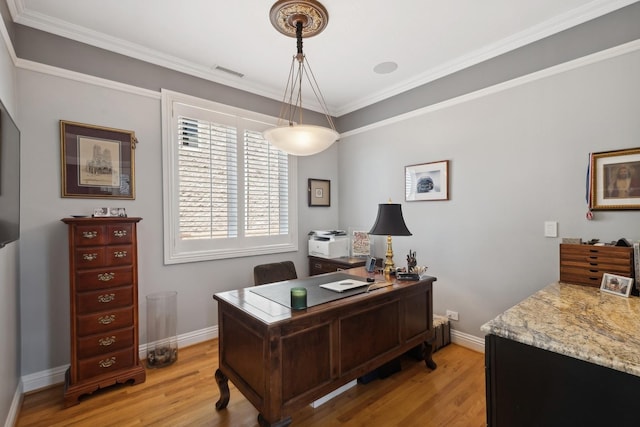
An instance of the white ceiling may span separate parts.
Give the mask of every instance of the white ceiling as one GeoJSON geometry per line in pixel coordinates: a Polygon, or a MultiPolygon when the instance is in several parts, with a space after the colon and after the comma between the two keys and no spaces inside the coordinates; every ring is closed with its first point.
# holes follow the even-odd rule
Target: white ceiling
{"type": "MultiPolygon", "coordinates": [[[[321,0],[329,13],[329,27],[315,37],[304,40],[304,51],[332,114],[338,116],[363,107],[633,3],[638,0],[397,0],[321,0]],[[397,62],[398,70],[389,74],[376,74],[373,70],[376,65],[388,61],[397,62]]],[[[269,22],[269,11],[275,0],[25,0],[6,0],[15,22],[278,100],[282,98],[291,60],[296,50],[295,40],[278,33],[269,22]],[[216,65],[245,74],[241,78],[216,70],[216,65]]],[[[307,107],[316,108],[312,93],[303,88],[307,107]]]]}

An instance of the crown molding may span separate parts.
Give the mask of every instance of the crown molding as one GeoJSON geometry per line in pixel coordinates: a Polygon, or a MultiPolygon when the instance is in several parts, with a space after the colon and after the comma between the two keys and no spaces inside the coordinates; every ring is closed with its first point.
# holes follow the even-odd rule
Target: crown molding
{"type": "Polygon", "coordinates": [[[334,113],[338,117],[360,109],[454,73],[509,52],[586,22],[634,3],[639,0],[596,0],[586,5],[572,10],[522,32],[513,35],[496,43],[489,45],[436,67],[428,70],[419,75],[366,97],[340,107],[334,113]]]}
{"type": "MultiPolygon", "coordinates": [[[[468,54],[429,70],[413,78],[342,106],[328,105],[331,116],[338,117],[357,110],[479,63],[598,17],[636,2],[638,0],[594,0],[588,4],[570,11],[499,42],[468,54]]],[[[46,32],[154,64],[160,66],[275,100],[281,101],[282,93],[276,93],[274,89],[236,78],[173,56],[78,26],[31,11],[24,4],[24,0],[6,0],[14,22],[46,32]]],[[[305,100],[305,108],[322,113],[322,107],[315,102],[305,100]]]]}

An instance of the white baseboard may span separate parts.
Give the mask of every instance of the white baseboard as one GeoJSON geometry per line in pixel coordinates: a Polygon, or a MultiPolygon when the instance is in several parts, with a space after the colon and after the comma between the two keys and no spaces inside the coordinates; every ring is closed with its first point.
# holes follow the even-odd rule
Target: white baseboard
{"type": "Polygon", "coordinates": [[[480,338],[475,336],[451,329],[451,342],[478,352],[483,353],[485,352],[485,342],[484,337],[480,338]]]}
{"type": "MultiPolygon", "coordinates": [[[[24,393],[30,392],[64,382],[65,373],[69,365],[62,366],[23,376],[18,387],[21,393],[15,393],[20,396],[24,393]]],[[[218,325],[184,334],[178,336],[178,348],[187,346],[213,339],[218,337],[218,325]]],[[[140,359],[145,359],[147,354],[147,346],[146,343],[139,346],[139,355],[140,359]]]]}
{"type": "Polygon", "coordinates": [[[4,426],[7,427],[12,427],[16,425],[20,409],[22,402],[23,391],[21,383],[19,383],[13,398],[4,426]]]}

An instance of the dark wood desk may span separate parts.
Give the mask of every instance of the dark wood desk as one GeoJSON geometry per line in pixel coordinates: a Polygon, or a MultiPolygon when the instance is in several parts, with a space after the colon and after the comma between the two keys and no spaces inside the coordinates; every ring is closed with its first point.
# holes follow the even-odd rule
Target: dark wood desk
{"type": "MultiPolygon", "coordinates": [[[[291,413],[417,346],[422,346],[425,363],[431,369],[437,368],[431,357],[434,336],[432,288],[435,277],[427,277],[419,281],[386,282],[393,285],[301,310],[295,311],[251,292],[249,288],[215,294],[214,299],[218,302],[219,330],[219,368],[215,374],[221,395],[215,407],[219,410],[226,408],[229,400],[228,380],[232,381],[241,392],[259,411],[258,421],[261,426],[288,426],[291,422],[291,413]]],[[[352,275],[368,277],[363,267],[344,271],[352,275]]],[[[376,276],[379,281],[385,276],[376,276]]],[[[338,273],[327,273],[327,277],[338,273]]]]}

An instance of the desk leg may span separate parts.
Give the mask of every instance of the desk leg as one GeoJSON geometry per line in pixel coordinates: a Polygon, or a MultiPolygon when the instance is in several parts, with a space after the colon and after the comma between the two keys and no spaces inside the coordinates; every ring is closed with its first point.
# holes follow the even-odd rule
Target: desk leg
{"type": "Polygon", "coordinates": [[[425,341],[423,344],[423,358],[427,367],[433,370],[437,369],[437,365],[435,362],[432,357],[433,352],[434,342],[433,340],[429,341],[425,341]]]}
{"type": "Polygon", "coordinates": [[[258,423],[260,427],[286,427],[290,425],[292,421],[291,417],[288,417],[282,420],[278,421],[274,423],[270,423],[261,415],[263,414],[258,414],[258,423]]]}
{"type": "Polygon", "coordinates": [[[230,393],[228,385],[228,378],[222,373],[220,369],[217,369],[215,373],[215,378],[218,386],[220,390],[220,397],[216,404],[216,409],[219,410],[226,408],[228,404],[230,397],[230,393]]]}

